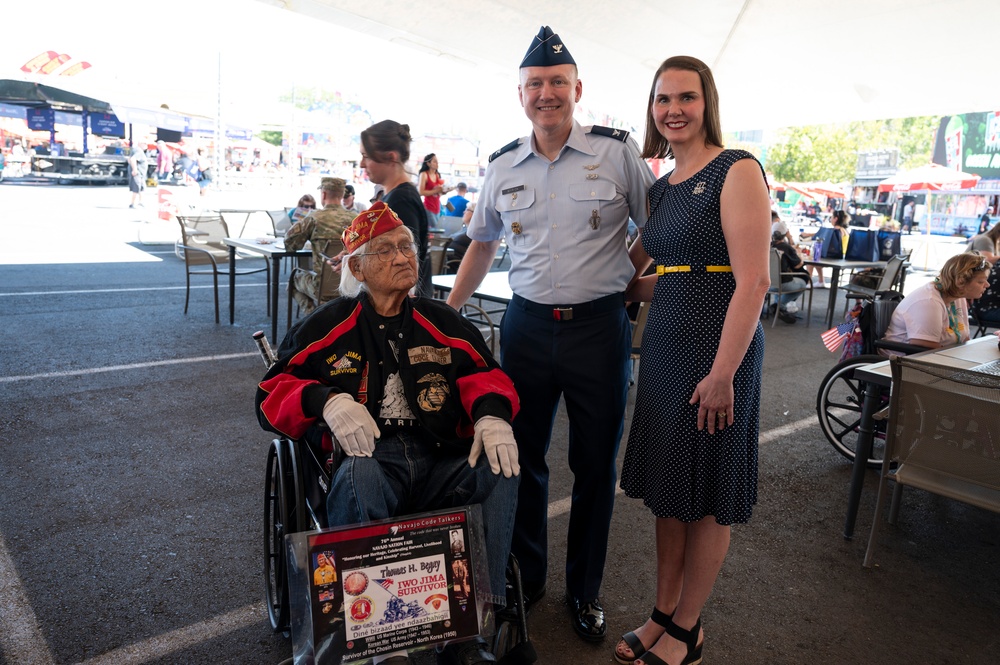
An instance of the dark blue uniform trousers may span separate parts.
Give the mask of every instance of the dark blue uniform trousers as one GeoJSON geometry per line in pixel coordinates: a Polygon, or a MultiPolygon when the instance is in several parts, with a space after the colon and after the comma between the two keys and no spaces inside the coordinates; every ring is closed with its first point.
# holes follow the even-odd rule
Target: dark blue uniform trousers
{"type": "Polygon", "coordinates": [[[526,588],[536,589],[545,583],[547,572],[547,525],[549,468],[545,461],[560,396],[564,397],[569,421],[568,464],[574,475],[566,554],[566,582],[568,594],[586,600],[596,598],[600,592],[617,481],[616,458],[622,433],[628,386],[631,331],[622,296],[618,295],[608,310],[573,316],[572,320],[555,320],[551,311],[543,312],[516,297],[507,309],[501,323],[501,361],[503,369],[513,379],[522,407],[512,426],[518,446],[521,477],[512,549],[520,564],[526,588]]]}

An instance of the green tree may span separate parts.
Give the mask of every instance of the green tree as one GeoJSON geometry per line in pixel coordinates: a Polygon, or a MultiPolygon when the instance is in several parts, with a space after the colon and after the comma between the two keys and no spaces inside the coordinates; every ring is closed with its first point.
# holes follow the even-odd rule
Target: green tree
{"type": "Polygon", "coordinates": [[[270,144],[279,147],[282,145],[283,136],[283,132],[279,130],[262,130],[256,134],[257,137],[270,144]]]}
{"type": "Polygon", "coordinates": [[[899,164],[901,168],[910,168],[930,162],[936,130],[939,123],[939,117],[925,116],[906,118],[784,128],[779,131],[777,140],[768,148],[766,169],[779,180],[806,182],[824,180],[843,182],[853,180],[859,152],[894,148],[899,150],[899,164]]]}

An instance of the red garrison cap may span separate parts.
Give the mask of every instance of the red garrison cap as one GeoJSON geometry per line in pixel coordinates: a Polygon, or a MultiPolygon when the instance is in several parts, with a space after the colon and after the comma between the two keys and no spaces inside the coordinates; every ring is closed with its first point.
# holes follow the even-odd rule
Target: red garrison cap
{"type": "Polygon", "coordinates": [[[352,253],[358,248],[380,235],[404,225],[399,216],[382,201],[378,201],[368,210],[355,217],[351,224],[344,232],[342,236],[342,241],[348,253],[352,253]]]}

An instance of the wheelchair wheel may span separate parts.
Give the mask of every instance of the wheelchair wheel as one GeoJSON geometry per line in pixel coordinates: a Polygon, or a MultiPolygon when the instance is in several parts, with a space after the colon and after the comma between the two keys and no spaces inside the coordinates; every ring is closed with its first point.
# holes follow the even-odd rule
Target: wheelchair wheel
{"type": "Polygon", "coordinates": [[[275,439],[268,450],[265,483],[264,527],[264,565],[265,599],[272,628],[277,632],[288,633],[290,627],[288,582],[285,543],[285,535],[305,530],[304,507],[296,451],[296,443],[285,439],[275,439]]]}
{"type": "MultiPolygon", "coordinates": [[[[856,369],[861,366],[886,360],[883,356],[876,355],[861,355],[847,360],[835,366],[822,380],[817,396],[816,408],[822,431],[833,447],[846,458],[853,461],[858,441],[862,405],[864,397],[865,382],[858,380],[854,375],[856,369]]],[[[886,425],[884,421],[876,421],[872,450],[866,465],[870,468],[880,468],[883,458],[886,425]]],[[[888,402],[888,390],[884,390],[882,401],[888,402]]]]}
{"type": "Polygon", "coordinates": [[[496,633],[493,643],[493,652],[498,663],[502,665],[530,665],[537,661],[537,654],[528,636],[527,615],[523,593],[519,565],[514,555],[510,554],[507,568],[506,593],[509,606],[496,615],[496,633]]]}

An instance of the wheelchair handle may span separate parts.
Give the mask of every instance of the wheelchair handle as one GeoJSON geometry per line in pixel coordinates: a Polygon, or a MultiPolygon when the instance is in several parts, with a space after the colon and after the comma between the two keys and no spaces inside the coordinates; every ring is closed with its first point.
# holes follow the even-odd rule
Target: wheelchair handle
{"type": "Polygon", "coordinates": [[[265,365],[269,368],[277,362],[277,358],[272,349],[267,339],[266,334],[262,331],[258,331],[253,334],[253,338],[257,345],[265,365]]]}

